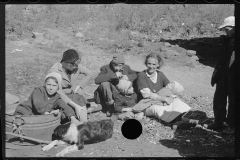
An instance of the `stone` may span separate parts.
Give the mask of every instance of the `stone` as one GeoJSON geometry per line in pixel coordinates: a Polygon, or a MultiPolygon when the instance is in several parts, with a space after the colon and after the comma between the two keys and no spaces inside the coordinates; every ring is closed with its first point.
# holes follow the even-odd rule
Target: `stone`
{"type": "Polygon", "coordinates": [[[33,32],[32,33],[32,38],[37,38],[41,37],[42,38],[43,37],[43,33],[33,32]]]}
{"type": "Polygon", "coordinates": [[[188,50],[186,53],[187,55],[191,57],[191,56],[196,55],[196,51],[192,50],[188,50]]]}
{"type": "Polygon", "coordinates": [[[167,42],[166,43],[165,41],[164,46],[169,47],[171,47],[171,44],[167,42]]]}
{"type": "Polygon", "coordinates": [[[168,59],[175,57],[176,56],[177,56],[181,55],[177,52],[173,50],[168,50],[164,53],[164,57],[168,59]]]}
{"type": "Polygon", "coordinates": [[[74,35],[79,38],[83,38],[84,37],[83,33],[79,32],[74,35]]]}
{"type": "Polygon", "coordinates": [[[191,61],[195,62],[193,61],[199,61],[199,58],[198,57],[194,55],[194,56],[191,57],[191,61]]]}

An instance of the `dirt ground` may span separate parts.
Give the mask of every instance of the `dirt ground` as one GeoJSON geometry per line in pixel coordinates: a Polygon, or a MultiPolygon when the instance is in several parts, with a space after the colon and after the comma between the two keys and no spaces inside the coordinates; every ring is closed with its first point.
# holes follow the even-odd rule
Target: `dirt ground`
{"type": "MultiPolygon", "coordinates": [[[[214,132],[197,127],[187,130],[179,130],[175,131],[171,129],[171,126],[153,118],[144,118],[142,135],[137,140],[129,140],[123,137],[121,133],[121,127],[122,121],[116,120],[114,123],[114,133],[112,138],[106,141],[99,143],[85,145],[84,149],[73,153],[68,154],[64,157],[197,157],[234,157],[234,137],[223,135],[219,132],[214,132]]],[[[86,66],[94,71],[96,76],[101,66],[110,62],[112,55],[112,49],[107,49],[98,43],[105,43],[98,39],[91,39],[87,37],[76,37],[72,32],[65,32],[50,28],[42,30],[45,36],[19,41],[6,41],[6,91],[7,91],[20,97],[21,101],[25,100],[31,92],[34,86],[41,85],[48,70],[55,62],[59,61],[62,53],[69,48],[75,48],[82,52],[82,63],[86,66]]],[[[144,57],[149,48],[153,49],[162,46],[166,49],[177,51],[180,55],[166,58],[164,67],[161,69],[171,82],[174,80],[179,82],[184,86],[185,92],[179,97],[185,102],[191,106],[193,110],[197,110],[202,113],[206,113],[206,119],[209,124],[212,119],[213,121],[212,103],[215,88],[210,85],[211,76],[218,57],[219,47],[217,39],[208,37],[191,40],[181,40],[176,38],[168,39],[167,37],[165,42],[154,42],[144,41],[144,47],[138,47],[134,46],[129,50],[124,50],[124,47],[113,48],[120,54],[124,54],[126,60],[126,64],[130,65],[133,70],[140,71],[145,70],[144,61],[144,57]],[[190,49],[196,50],[199,58],[199,62],[193,64],[189,64],[190,57],[185,52],[190,49]],[[166,46],[167,41],[170,45],[166,46]]],[[[54,157],[56,153],[63,149],[63,147],[54,148],[47,152],[41,152],[41,145],[35,145],[26,142],[22,143],[17,142],[6,142],[6,157],[54,157]]],[[[84,89],[86,95],[89,100],[93,98],[93,92],[97,87],[94,83],[94,77],[84,89]]],[[[97,120],[106,118],[105,114],[101,112],[89,114],[89,121],[97,120]]],[[[195,119],[200,118],[195,115],[195,119]]]]}

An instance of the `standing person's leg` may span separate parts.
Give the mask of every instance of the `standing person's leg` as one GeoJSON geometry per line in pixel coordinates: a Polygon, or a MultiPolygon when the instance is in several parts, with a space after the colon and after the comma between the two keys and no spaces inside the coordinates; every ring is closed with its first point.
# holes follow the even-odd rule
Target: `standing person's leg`
{"type": "Polygon", "coordinates": [[[235,80],[234,74],[233,72],[229,72],[228,79],[227,77],[228,81],[228,108],[227,121],[226,121],[228,125],[228,128],[224,129],[223,132],[223,133],[228,134],[234,134],[235,130],[235,96],[234,87],[235,83],[234,78],[235,80]]]}
{"type": "Polygon", "coordinates": [[[223,127],[223,122],[227,121],[226,120],[226,116],[227,110],[226,112],[227,98],[227,81],[226,76],[222,76],[221,78],[216,85],[216,90],[214,94],[213,103],[214,118],[215,117],[214,123],[211,124],[206,128],[210,129],[214,129],[212,130],[218,129],[222,129],[223,127]]]}

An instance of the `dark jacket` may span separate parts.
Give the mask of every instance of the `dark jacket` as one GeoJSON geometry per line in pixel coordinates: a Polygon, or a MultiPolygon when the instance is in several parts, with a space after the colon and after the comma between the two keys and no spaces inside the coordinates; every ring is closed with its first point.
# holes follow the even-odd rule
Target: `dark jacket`
{"type": "MultiPolygon", "coordinates": [[[[109,82],[113,84],[113,85],[117,85],[119,83],[115,81],[117,80],[115,79],[118,79],[116,73],[115,73],[111,64],[110,62],[110,64],[102,66],[100,69],[100,73],[98,75],[95,79],[95,84],[99,84],[98,85],[102,83],[103,82],[109,82]]],[[[122,73],[123,75],[127,75],[129,79],[129,81],[133,82],[137,77],[137,73],[130,68],[131,67],[125,64],[122,69],[122,73]]]]}
{"type": "Polygon", "coordinates": [[[75,116],[75,113],[73,109],[69,106],[61,99],[59,94],[57,94],[53,97],[49,99],[48,98],[45,86],[35,87],[31,95],[29,96],[28,100],[18,105],[16,109],[15,114],[30,115],[44,115],[45,112],[49,112],[55,109],[59,109],[63,111],[68,118],[72,117],[70,116],[75,116]]]}
{"type": "Polygon", "coordinates": [[[214,84],[216,84],[220,78],[226,76],[226,73],[229,72],[233,71],[235,67],[235,60],[229,69],[229,66],[231,57],[233,53],[234,51],[235,53],[234,44],[234,39],[231,39],[225,36],[223,36],[223,53],[222,53],[218,62],[213,73],[211,81],[211,85],[214,86],[214,84]]]}
{"type": "Polygon", "coordinates": [[[134,93],[130,96],[128,97],[123,95],[119,93],[114,95],[115,101],[115,106],[114,104],[115,112],[120,113],[121,113],[123,108],[129,108],[134,106],[137,102],[137,95],[138,94],[134,93]]]}

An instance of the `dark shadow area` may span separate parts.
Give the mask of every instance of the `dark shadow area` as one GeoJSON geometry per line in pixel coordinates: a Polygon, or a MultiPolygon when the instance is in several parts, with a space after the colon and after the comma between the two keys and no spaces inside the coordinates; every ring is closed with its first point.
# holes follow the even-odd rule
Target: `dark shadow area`
{"type": "Polygon", "coordinates": [[[191,113],[190,114],[186,114],[184,117],[191,119],[199,120],[199,125],[196,126],[191,128],[185,129],[184,128],[180,129],[177,128],[174,133],[174,137],[171,139],[165,139],[159,140],[160,143],[168,148],[171,148],[177,150],[181,156],[186,157],[234,157],[234,143],[235,139],[233,135],[223,135],[220,130],[216,131],[213,131],[202,128],[203,124],[209,124],[213,122],[213,118],[209,118],[207,117],[205,112],[199,111],[191,111],[191,113]]]}
{"type": "Polygon", "coordinates": [[[173,40],[167,39],[161,39],[161,42],[167,42],[171,44],[172,45],[177,45],[187,50],[192,50],[196,51],[196,55],[199,59],[199,62],[204,65],[210,66],[211,67],[215,67],[218,60],[223,51],[222,45],[223,47],[223,41],[222,36],[218,36],[220,37],[205,37],[201,38],[185,39],[177,39],[173,40]]]}

